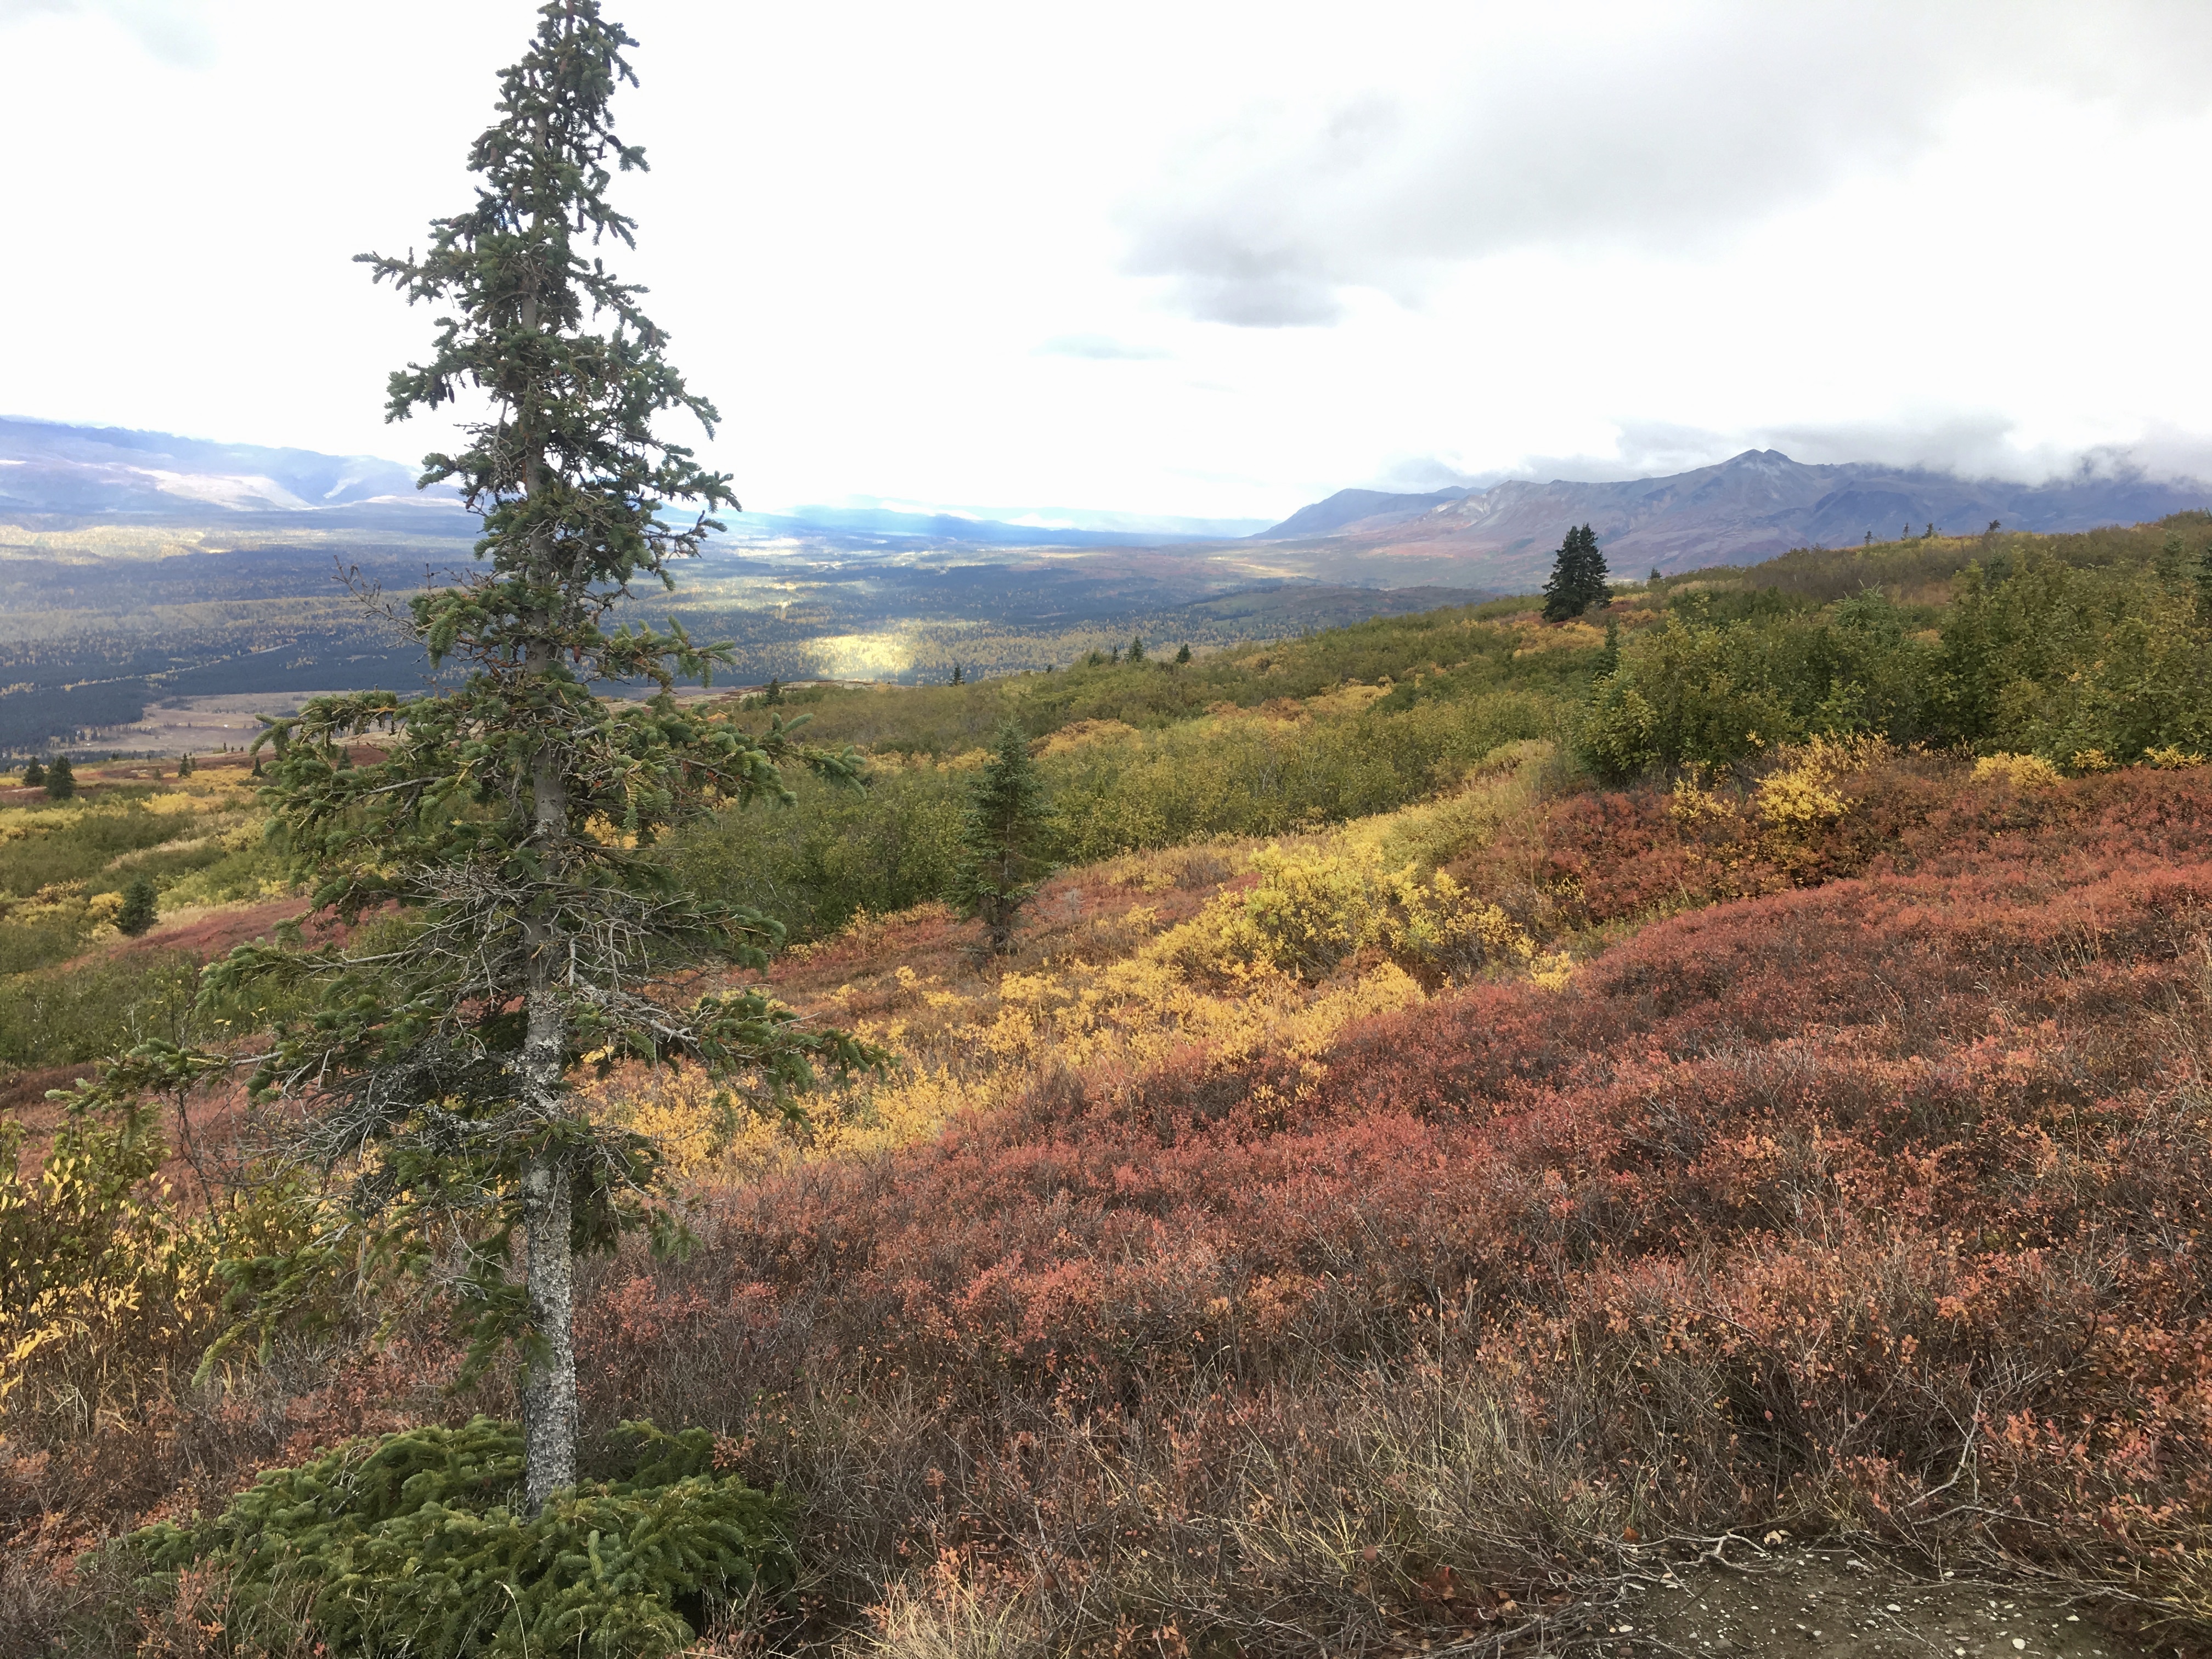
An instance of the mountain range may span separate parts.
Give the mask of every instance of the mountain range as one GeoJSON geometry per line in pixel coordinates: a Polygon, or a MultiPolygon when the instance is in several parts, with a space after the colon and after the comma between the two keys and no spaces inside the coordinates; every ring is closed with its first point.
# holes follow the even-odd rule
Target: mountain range
{"type": "MultiPolygon", "coordinates": [[[[1250,521],[1146,519],[1129,514],[1022,512],[995,520],[983,511],[896,505],[799,507],[787,514],[726,515],[733,545],[799,542],[874,556],[916,549],[1156,549],[1221,568],[1224,576],[1395,589],[1426,585],[1523,592],[1540,585],[1568,527],[1589,523],[1616,574],[1752,562],[1792,548],[1939,532],[1978,533],[1995,520],[2013,529],[2052,532],[2142,521],[2212,504],[2212,485],[2120,471],[2032,484],[1871,464],[1808,465],[1768,448],[1675,475],[1604,482],[1519,480],[1413,495],[1346,489],[1241,539],[1250,521]]],[[[181,522],[288,533],[294,526],[473,538],[477,527],[449,485],[417,492],[411,469],[395,462],[21,419],[0,419],[0,513],[84,521],[181,522]]]]}
{"type": "Polygon", "coordinates": [[[1980,532],[1994,520],[2017,530],[2059,532],[2150,520],[2177,511],[2212,506],[2212,484],[2120,472],[2030,484],[1869,464],[1808,465],[1772,449],[1747,451],[1717,465],[1667,477],[1606,482],[1510,480],[1485,488],[1405,495],[1348,489],[1305,507],[1253,538],[1289,553],[1324,551],[1336,565],[1355,557],[1383,567],[1455,570],[1453,580],[1522,590],[1540,580],[1568,527],[1589,523],[1617,574],[1747,563],[1795,548],[1920,535],[1929,525],[1947,534],[1980,532]]]}
{"type": "MultiPolygon", "coordinates": [[[[60,518],[379,530],[473,536],[477,529],[449,484],[416,491],[413,469],[386,459],[221,442],[121,428],[83,427],[21,418],[0,418],[0,512],[60,518]]],[[[1109,513],[1024,511],[1011,521],[974,510],[879,506],[800,507],[784,514],[725,514],[728,531],[741,542],[803,538],[859,546],[966,544],[981,547],[1156,547],[1239,538],[1261,526],[1261,520],[1180,519],[1109,513]]]]}

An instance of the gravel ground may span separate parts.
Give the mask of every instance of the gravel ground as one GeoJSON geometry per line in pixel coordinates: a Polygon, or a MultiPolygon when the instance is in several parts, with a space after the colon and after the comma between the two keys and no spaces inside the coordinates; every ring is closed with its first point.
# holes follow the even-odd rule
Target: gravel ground
{"type": "Polygon", "coordinates": [[[2164,1659],[2185,1650],[2111,1632],[2081,1607],[2032,1587],[1998,1585],[1951,1577],[1928,1578],[1840,1547],[1777,1550],[1762,1559],[1741,1548],[1729,1553],[1747,1562],[1741,1570],[1708,1560],[1668,1568],[1655,1563],[1646,1583],[1629,1583],[1613,1614],[1589,1626],[1584,1640],[1568,1644],[1585,1653],[1634,1659],[1659,1655],[1716,1659],[1719,1656],[1792,1656],[1794,1659],[2164,1659]]]}

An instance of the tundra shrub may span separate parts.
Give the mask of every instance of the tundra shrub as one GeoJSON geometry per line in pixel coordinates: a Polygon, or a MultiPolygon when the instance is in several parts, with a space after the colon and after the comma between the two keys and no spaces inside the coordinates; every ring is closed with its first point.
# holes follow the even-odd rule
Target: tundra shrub
{"type": "Polygon", "coordinates": [[[228,1571],[234,1606],[244,1618],[280,1616],[307,1595],[315,1635],[334,1652],[426,1659],[562,1655],[633,1659],[682,1652],[696,1640],[709,1603],[784,1594],[794,1583],[797,1565],[781,1525],[780,1500],[714,1470],[712,1437],[702,1429],[671,1436],[645,1425],[625,1425],[632,1468],[624,1477],[557,1492],[534,1520],[520,1513],[523,1441],[516,1425],[480,1417],[461,1428],[428,1427],[340,1448],[300,1468],[270,1472],[215,1521],[192,1528],[158,1523],[131,1540],[159,1575],[213,1566],[228,1571]]]}

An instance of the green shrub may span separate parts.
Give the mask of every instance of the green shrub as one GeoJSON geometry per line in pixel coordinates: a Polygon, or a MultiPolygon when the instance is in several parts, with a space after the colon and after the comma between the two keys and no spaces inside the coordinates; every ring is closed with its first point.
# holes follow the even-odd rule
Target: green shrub
{"type": "Polygon", "coordinates": [[[58,824],[39,823],[34,817],[27,833],[0,842],[0,892],[26,897],[49,885],[93,877],[118,855],[152,848],[190,832],[196,820],[191,812],[155,813],[136,802],[115,808],[104,804],[95,810],[84,811],[58,824]]]}
{"type": "Polygon", "coordinates": [[[1929,735],[1931,652],[1907,635],[1899,610],[1871,592],[1844,600],[1812,616],[1787,608],[1746,606],[1742,620],[1713,624],[1686,619],[1695,613],[1727,615],[1732,606],[1691,606],[1623,643],[1618,671],[1597,684],[1577,733],[1577,750],[1600,777],[1619,782],[1650,769],[1692,763],[1734,764],[1784,742],[1869,732],[1904,743],[1929,735]]]}
{"type": "Polygon", "coordinates": [[[0,1063],[27,1066],[90,1062],[127,1050],[149,1036],[175,1036],[192,1006],[198,983],[198,963],[181,951],[136,950],[64,970],[18,974],[0,981],[0,1063]]]}
{"type": "Polygon", "coordinates": [[[2139,760],[2149,749],[2175,746],[2197,751],[2212,745],[2212,641],[2197,623],[2191,594],[2172,591],[2150,568],[2078,568],[2035,550],[1966,571],[1943,628],[1934,691],[1946,734],[1981,751],[2034,753],[2064,767],[2092,753],[2119,764],[2139,760]]]}
{"type": "Polygon", "coordinates": [[[270,1472],[210,1523],[153,1526],[129,1540],[156,1575],[212,1565],[228,1572],[234,1623],[282,1617],[306,1600],[315,1635],[333,1652],[428,1659],[562,1655],[635,1659],[679,1652],[696,1639],[711,1605],[788,1594],[798,1571],[775,1498],[714,1470],[712,1436],[700,1429],[670,1436],[646,1425],[624,1425],[626,1474],[557,1492],[535,1519],[518,1514],[523,1443],[517,1426],[480,1417],[460,1429],[430,1427],[344,1446],[300,1468],[270,1472]]]}
{"type": "Polygon", "coordinates": [[[920,766],[878,770],[865,795],[803,777],[792,781],[799,799],[796,810],[769,806],[725,810],[706,823],[688,828],[674,846],[673,857],[686,884],[711,897],[749,905],[777,920],[794,939],[834,932],[860,913],[889,914],[938,898],[948,890],[957,866],[970,773],[920,766]]]}
{"type": "Polygon", "coordinates": [[[1217,836],[1270,836],[1395,809],[1435,793],[1504,743],[1549,735],[1560,720],[1560,705],[1541,694],[1504,692],[1390,710],[1376,705],[1355,714],[1287,720],[1232,717],[1189,723],[1152,733],[1133,733],[1045,756],[1041,766],[1053,794],[1062,862],[1087,862],[1128,851],[1170,847],[1217,836]]]}
{"type": "MultiPolygon", "coordinates": [[[[32,924],[0,919],[0,981],[66,959],[78,951],[80,936],[75,927],[58,924],[32,924]]],[[[5,1055],[6,1039],[0,1036],[0,1055],[5,1055]]],[[[0,988],[0,1006],[3,1006],[7,992],[0,988]]]]}

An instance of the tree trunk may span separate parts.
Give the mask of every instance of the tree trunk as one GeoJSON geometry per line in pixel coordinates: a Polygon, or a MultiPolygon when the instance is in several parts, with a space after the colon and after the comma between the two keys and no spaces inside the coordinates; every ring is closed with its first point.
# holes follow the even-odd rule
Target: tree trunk
{"type": "MultiPolygon", "coordinates": [[[[573,1332],[572,1176],[564,1148],[556,1142],[529,1161],[524,1174],[525,1280],[536,1350],[522,1367],[526,1511],[536,1516],[552,1492],[575,1483],[578,1408],[573,1332]]],[[[562,1086],[568,1035],[560,994],[562,941],[542,918],[532,916],[524,924],[528,969],[523,1067],[527,1103],[548,1128],[567,1113],[562,1086]]],[[[557,752],[542,745],[532,761],[532,837],[541,868],[560,866],[560,845],[567,835],[567,783],[557,752]]],[[[526,390],[517,400],[517,434],[523,453],[525,495],[536,497],[548,484],[545,447],[536,429],[534,401],[526,390]]],[[[533,676],[548,672],[556,659],[550,616],[536,617],[544,632],[525,647],[523,667],[533,676]]],[[[538,277],[533,273],[526,284],[518,319],[526,331],[538,329],[538,277]]],[[[542,529],[533,545],[532,574],[542,582],[554,576],[542,529]]],[[[550,150],[547,120],[540,116],[535,146],[542,159],[550,150]]],[[[544,232],[543,212],[532,216],[532,235],[544,232]]]]}
{"type": "Polygon", "coordinates": [[[526,1505],[528,1515],[538,1515],[552,1492],[575,1483],[578,1407],[572,1320],[573,1259],[570,1249],[570,1179],[564,1160],[556,1156],[532,1160],[524,1176],[526,1227],[526,1282],[532,1325],[544,1346],[524,1370],[522,1408],[526,1468],[526,1505]]]}
{"type": "MultiPolygon", "coordinates": [[[[528,1163],[523,1180],[526,1287],[532,1326],[539,1346],[526,1364],[522,1383],[526,1510],[536,1516],[551,1492],[574,1483],[578,1410],[573,1332],[574,1265],[571,1247],[571,1172],[564,1149],[556,1143],[528,1163]]],[[[523,1067],[529,1104],[548,1127],[567,1114],[562,1081],[568,1035],[559,984],[560,942],[535,918],[526,925],[529,945],[529,983],[523,1067]]],[[[541,751],[534,773],[533,832],[544,854],[566,831],[566,787],[555,757],[541,751]]]]}

